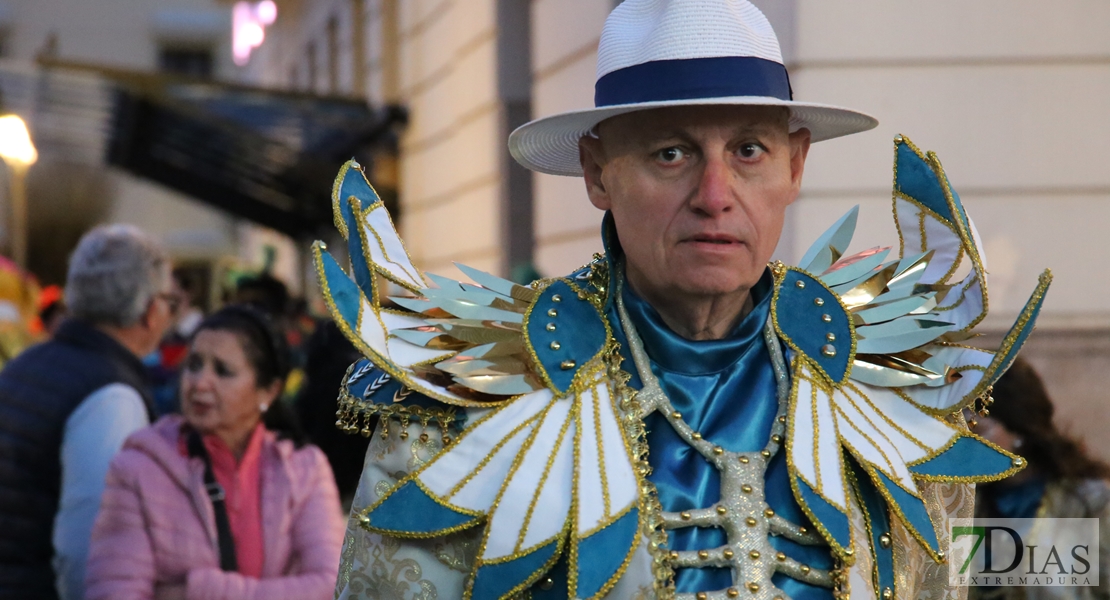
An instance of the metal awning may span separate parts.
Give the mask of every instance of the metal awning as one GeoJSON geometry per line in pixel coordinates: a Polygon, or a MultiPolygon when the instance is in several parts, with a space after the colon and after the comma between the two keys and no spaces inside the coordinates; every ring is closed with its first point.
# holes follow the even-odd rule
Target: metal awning
{"type": "Polygon", "coordinates": [[[327,196],[338,165],[353,156],[370,165],[377,151],[396,152],[396,128],[406,122],[405,110],[396,107],[374,110],[364,100],[292,93],[72,63],[48,62],[33,68],[0,63],[0,111],[16,112],[28,119],[43,157],[86,164],[109,164],[162,184],[231,213],[296,237],[311,236],[330,227],[332,217],[327,196]]]}

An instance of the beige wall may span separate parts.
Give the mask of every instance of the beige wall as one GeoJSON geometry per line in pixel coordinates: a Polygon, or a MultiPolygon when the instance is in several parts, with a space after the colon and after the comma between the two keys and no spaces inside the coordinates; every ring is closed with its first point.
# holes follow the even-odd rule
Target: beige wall
{"type": "MultiPolygon", "coordinates": [[[[301,88],[306,80],[291,81],[294,71],[302,78],[309,69],[305,61],[315,54],[317,74],[328,73],[326,54],[328,19],[338,21],[340,85],[336,92],[363,96],[376,103],[391,101],[403,104],[409,110],[409,122],[401,141],[400,186],[402,215],[401,230],[415,261],[427,270],[457,276],[452,260],[495,272],[501,269],[500,229],[502,133],[497,81],[495,0],[365,0],[361,15],[355,15],[352,0],[335,0],[313,3],[289,2],[252,69],[253,80],[272,85],[301,88]],[[354,19],[361,19],[364,35],[364,89],[355,90],[354,19]],[[316,45],[314,53],[305,52],[309,45],[316,45]]],[[[312,89],[322,94],[332,91],[320,75],[312,89]]]]}
{"type": "MultiPolygon", "coordinates": [[[[575,109],[592,107],[597,45],[605,18],[613,3],[602,0],[533,0],[533,107],[536,118],[575,109]]],[[[582,179],[536,174],[534,178],[535,252],[537,269],[545,276],[559,276],[570,272],[588,261],[593,253],[601,250],[600,233],[601,212],[588,203],[582,179]]]]}
{"type": "Polygon", "coordinates": [[[496,272],[500,270],[500,243],[499,220],[501,185],[499,104],[497,100],[496,23],[495,0],[409,0],[400,3],[400,95],[410,111],[410,122],[401,144],[402,233],[416,260],[428,270],[443,272],[451,270],[452,260],[496,272]]]}
{"type": "Polygon", "coordinates": [[[871,112],[881,120],[877,130],[814,146],[807,172],[805,190],[794,213],[792,242],[783,254],[798,256],[832,216],[860,202],[869,222],[859,247],[891,243],[888,222],[892,137],[903,132],[923,148],[935,150],[981,232],[989,261],[993,325],[1012,319],[1042,268],[1052,267],[1057,279],[1046,303],[1042,327],[1110,327],[1110,282],[1088,275],[1102,270],[1110,254],[1098,241],[1104,223],[1110,223],[1110,171],[1104,168],[1110,117],[1103,108],[1110,105],[1110,3],[1072,0],[1043,4],[1023,0],[968,3],[951,0],[924,4],[820,1],[797,2],[796,49],[792,80],[799,98],[842,104],[871,112]]]}

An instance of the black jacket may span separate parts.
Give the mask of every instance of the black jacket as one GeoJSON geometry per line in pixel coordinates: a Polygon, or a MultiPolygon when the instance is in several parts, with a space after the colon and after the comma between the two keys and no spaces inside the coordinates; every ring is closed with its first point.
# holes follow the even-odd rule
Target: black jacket
{"type": "Polygon", "coordinates": [[[0,599],[56,599],[55,575],[51,566],[53,522],[58,508],[61,489],[60,453],[65,423],[70,415],[88,395],[107,385],[119,382],[134,387],[144,398],[149,416],[153,417],[152,404],[141,360],[108,335],[82,321],[71,319],[61,326],[52,340],[28,349],[6,365],[0,373],[0,599]]]}

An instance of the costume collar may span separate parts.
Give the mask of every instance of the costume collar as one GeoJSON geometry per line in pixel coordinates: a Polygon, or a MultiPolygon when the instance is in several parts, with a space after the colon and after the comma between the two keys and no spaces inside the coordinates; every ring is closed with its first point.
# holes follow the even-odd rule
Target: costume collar
{"type": "Polygon", "coordinates": [[[601,230],[602,241],[605,254],[605,259],[608,263],[608,277],[607,288],[610,292],[606,298],[604,312],[609,313],[614,309],[614,291],[619,289],[618,282],[618,277],[623,277],[622,270],[619,266],[623,263],[623,251],[617,233],[614,219],[610,210],[604,214],[601,230]]]}

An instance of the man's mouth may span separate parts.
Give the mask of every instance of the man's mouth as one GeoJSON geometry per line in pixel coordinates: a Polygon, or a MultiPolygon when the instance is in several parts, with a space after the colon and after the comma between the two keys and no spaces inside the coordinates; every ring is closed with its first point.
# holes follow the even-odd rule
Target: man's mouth
{"type": "Polygon", "coordinates": [[[706,243],[720,245],[740,244],[742,242],[737,238],[724,234],[699,234],[688,239],[688,241],[699,243],[706,243]]]}

